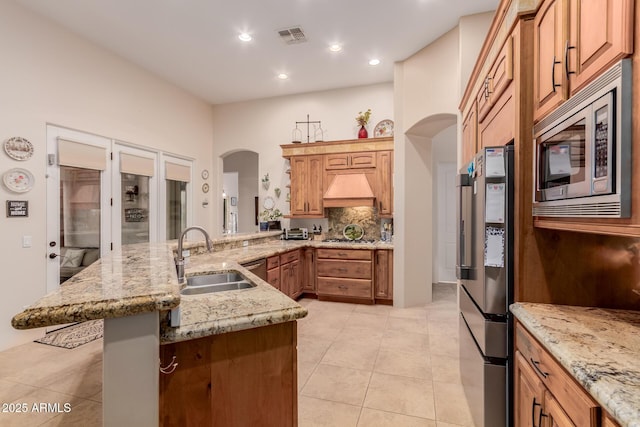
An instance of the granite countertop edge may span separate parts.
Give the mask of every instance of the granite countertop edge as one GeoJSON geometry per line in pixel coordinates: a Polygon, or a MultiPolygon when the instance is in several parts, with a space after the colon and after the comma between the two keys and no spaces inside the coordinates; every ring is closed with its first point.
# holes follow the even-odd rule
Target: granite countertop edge
{"type": "Polygon", "coordinates": [[[614,322],[623,322],[632,317],[633,322],[632,326],[640,326],[640,312],[589,307],[580,307],[532,303],[516,303],[511,305],[510,310],[525,327],[582,387],[589,392],[596,402],[623,427],[640,427],[640,359],[632,366],[623,366],[626,361],[620,363],[620,367],[616,367],[615,362],[603,364],[603,355],[607,357],[612,354],[627,354],[633,358],[640,340],[636,337],[633,343],[628,342],[633,338],[621,332],[616,337],[617,343],[606,345],[602,348],[597,347],[604,344],[594,340],[590,330],[583,330],[583,323],[573,325],[571,313],[587,316],[597,325],[601,322],[600,329],[614,322]],[[548,317],[533,312],[540,309],[560,315],[563,329],[553,326],[548,317]],[[589,339],[589,345],[581,345],[582,355],[572,350],[571,346],[580,340],[581,335],[589,339]]]}

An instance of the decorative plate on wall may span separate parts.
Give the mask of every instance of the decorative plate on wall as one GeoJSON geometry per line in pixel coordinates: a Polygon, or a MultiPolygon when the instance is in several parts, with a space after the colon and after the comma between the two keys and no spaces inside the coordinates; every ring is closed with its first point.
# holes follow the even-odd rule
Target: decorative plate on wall
{"type": "Polygon", "coordinates": [[[25,169],[18,168],[14,168],[9,170],[3,174],[3,182],[7,189],[13,192],[18,193],[24,193],[30,191],[33,187],[35,181],[34,177],[30,172],[25,169]]]}
{"type": "Polygon", "coordinates": [[[27,160],[32,157],[34,149],[33,145],[26,139],[21,137],[15,137],[7,139],[4,143],[4,149],[8,156],[15,160],[22,161],[27,160]]]}
{"type": "Polygon", "coordinates": [[[359,240],[363,238],[364,234],[364,229],[358,224],[349,224],[343,228],[343,236],[349,240],[359,240]]]}
{"type": "Polygon", "coordinates": [[[209,184],[207,183],[203,183],[202,186],[202,192],[204,193],[208,193],[209,189],[209,184]]]}
{"type": "Polygon", "coordinates": [[[381,121],[375,126],[374,131],[374,137],[388,137],[393,136],[394,132],[394,121],[387,119],[381,121]]]}
{"type": "Polygon", "coordinates": [[[202,180],[203,179],[208,179],[209,175],[209,171],[206,169],[204,169],[201,173],[202,180]]]}

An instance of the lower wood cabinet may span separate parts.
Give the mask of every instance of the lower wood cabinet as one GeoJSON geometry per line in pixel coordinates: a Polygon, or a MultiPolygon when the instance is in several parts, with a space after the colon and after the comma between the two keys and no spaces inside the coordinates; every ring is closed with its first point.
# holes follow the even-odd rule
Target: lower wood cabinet
{"type": "Polygon", "coordinates": [[[280,290],[291,298],[296,299],[302,294],[303,287],[301,271],[301,262],[300,264],[301,252],[300,248],[281,254],[280,257],[280,290]]]}
{"type": "Polygon", "coordinates": [[[516,329],[515,383],[514,418],[516,427],[571,427],[575,426],[596,427],[600,425],[601,413],[599,405],[588,394],[518,322],[516,329]]]}
{"type": "Polygon", "coordinates": [[[393,250],[375,250],[375,273],[374,284],[376,302],[392,304],[393,296],[393,250]]]}
{"type": "Polygon", "coordinates": [[[306,293],[316,293],[316,264],[315,260],[316,256],[316,250],[313,248],[305,248],[303,251],[303,291],[306,293]]]}
{"type": "Polygon", "coordinates": [[[372,250],[346,249],[333,249],[323,248],[316,251],[317,259],[316,263],[317,283],[317,293],[319,298],[353,300],[361,302],[373,303],[373,275],[372,250]]]}
{"type": "Polygon", "coordinates": [[[267,279],[266,281],[277,289],[281,290],[280,279],[280,256],[272,256],[267,259],[267,279]]]}
{"type": "Polygon", "coordinates": [[[297,426],[297,340],[296,323],[295,321],[164,345],[160,346],[160,365],[166,367],[174,358],[178,365],[172,373],[160,375],[159,417],[161,426],[271,426],[275,427],[297,426]]]}

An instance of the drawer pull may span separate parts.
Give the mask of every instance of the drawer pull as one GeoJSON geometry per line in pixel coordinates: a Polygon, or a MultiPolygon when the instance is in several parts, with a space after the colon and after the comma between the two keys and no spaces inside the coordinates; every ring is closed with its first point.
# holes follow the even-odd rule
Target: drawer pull
{"type": "Polygon", "coordinates": [[[341,273],[346,273],[347,271],[347,269],[345,268],[338,268],[337,271],[341,273]]]}
{"type": "Polygon", "coordinates": [[[346,290],[349,288],[345,285],[339,285],[338,288],[342,290],[346,290]]]}
{"type": "MultiPolygon", "coordinates": [[[[541,406],[541,404],[536,402],[536,398],[534,397],[533,396],[532,403],[531,411],[532,421],[532,427],[541,427],[539,423],[538,426],[536,426],[535,421],[535,410],[536,406],[541,406]]],[[[540,409],[540,412],[542,412],[542,409],[540,409]]]]}
{"type": "Polygon", "coordinates": [[[549,374],[549,373],[542,371],[539,366],[540,362],[538,361],[534,361],[532,357],[530,357],[530,360],[535,370],[541,375],[545,378],[547,378],[549,374]]]}
{"type": "Polygon", "coordinates": [[[345,257],[349,254],[346,253],[340,252],[336,254],[341,257],[345,257]]]}

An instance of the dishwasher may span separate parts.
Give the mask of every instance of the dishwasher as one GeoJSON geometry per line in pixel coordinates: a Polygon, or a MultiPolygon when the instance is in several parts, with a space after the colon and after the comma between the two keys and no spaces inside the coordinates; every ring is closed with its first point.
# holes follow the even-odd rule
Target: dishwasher
{"type": "Polygon", "coordinates": [[[241,266],[246,268],[261,279],[266,281],[267,272],[266,265],[266,258],[262,258],[257,260],[241,264],[241,266]]]}

